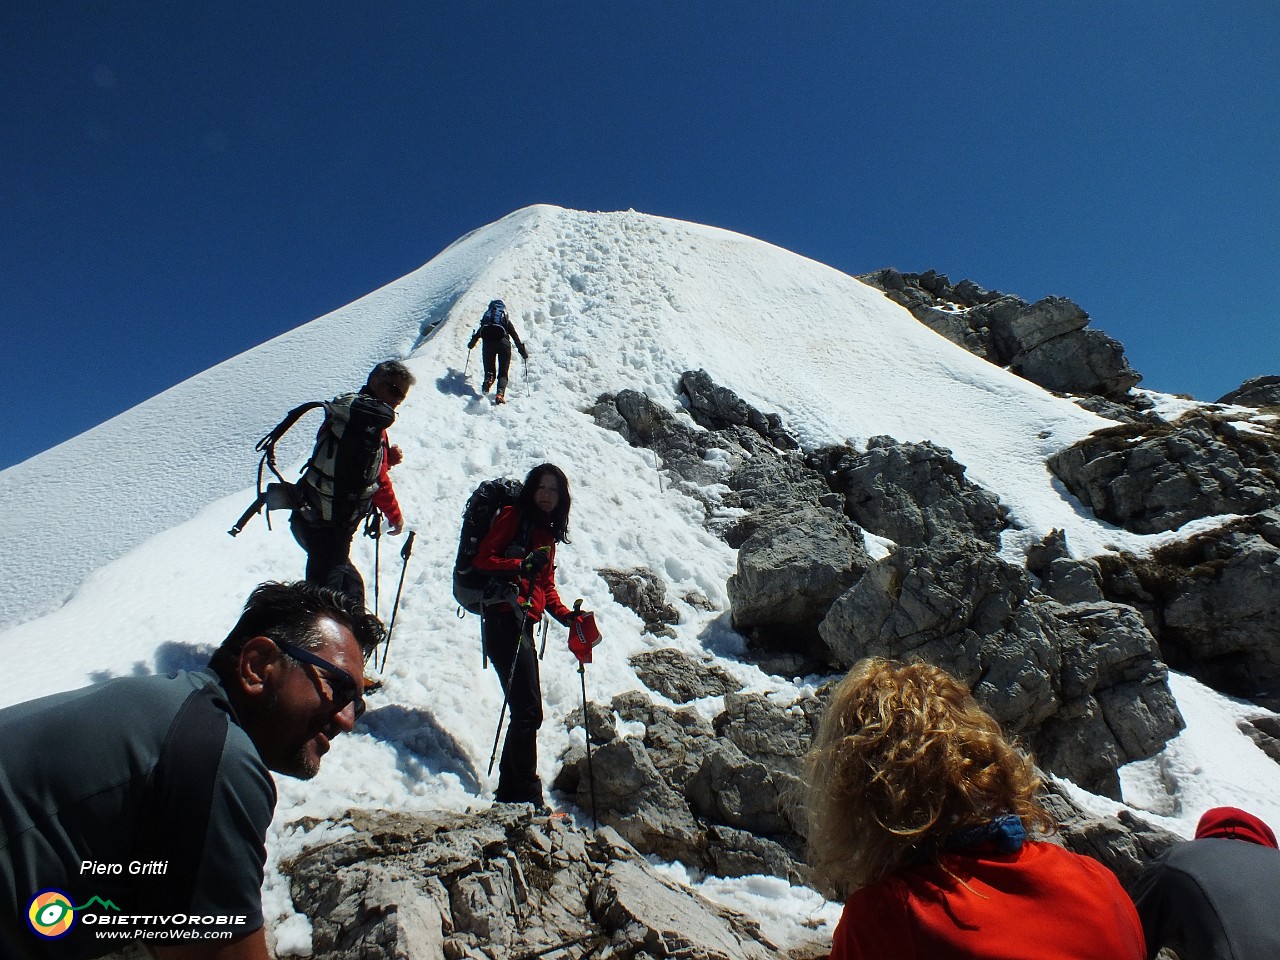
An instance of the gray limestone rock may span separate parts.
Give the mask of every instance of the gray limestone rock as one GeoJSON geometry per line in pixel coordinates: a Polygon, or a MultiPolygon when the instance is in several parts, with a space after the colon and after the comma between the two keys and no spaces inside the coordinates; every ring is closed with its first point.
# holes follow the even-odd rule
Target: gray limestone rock
{"type": "Polygon", "coordinates": [[[727,589],[735,628],[751,637],[758,644],[806,652],[817,640],[817,627],[833,600],[851,585],[870,562],[860,531],[838,512],[817,506],[808,509],[764,510],[753,518],[754,532],[739,546],[736,573],[728,579],[727,589]]]}
{"type": "Polygon", "coordinates": [[[1100,792],[1117,795],[1116,768],[1122,763],[1151,756],[1182,727],[1154,641],[1138,612],[1124,605],[1103,602],[1063,605],[1034,590],[1027,572],[978,547],[951,543],[944,548],[900,550],[870,567],[858,583],[837,600],[818,629],[833,661],[847,668],[868,655],[902,659],[919,657],[942,667],[972,686],[975,695],[1007,728],[1022,735],[1048,769],[1100,792]]]}
{"type": "Polygon", "coordinates": [[[1129,365],[1118,342],[1098,330],[1087,328],[1089,314],[1067,298],[1053,296],[1030,304],[1020,298],[986,290],[966,279],[952,287],[947,277],[930,270],[924,274],[904,274],[894,270],[879,270],[859,278],[886,292],[886,296],[908,309],[916,319],[946,338],[985,359],[1046,388],[1061,392],[1127,399],[1129,390],[1142,379],[1129,365]]]}
{"type": "Polygon", "coordinates": [[[1238,388],[1225,394],[1216,402],[1226,404],[1234,404],[1261,408],[1280,407],[1280,376],[1261,376],[1247,380],[1238,388]]]}
{"type": "Polygon", "coordinates": [[[628,570],[602,569],[597,572],[608,586],[615,601],[633,611],[643,620],[645,633],[663,636],[674,636],[671,625],[680,623],[679,612],[667,602],[665,583],[649,568],[638,567],[628,570]]]}
{"type": "Polygon", "coordinates": [[[902,443],[884,435],[870,438],[863,453],[847,447],[819,450],[811,459],[821,465],[832,488],[845,495],[845,512],[864,529],[902,545],[915,546],[952,539],[972,539],[998,545],[1000,533],[1008,524],[1005,511],[996,497],[965,478],[965,467],[957,462],[948,450],[929,443],[902,443]]]}
{"type": "Polygon", "coordinates": [[[1106,595],[1139,608],[1158,640],[1167,663],[1230,695],[1250,698],[1269,708],[1280,706],[1280,511],[1279,507],[1229,523],[1218,529],[1161,547],[1145,557],[1126,554],[1101,556],[1106,595]]]}
{"type": "Polygon", "coordinates": [[[1186,415],[1172,425],[1128,424],[1101,430],[1049,458],[1048,466],[1070,491],[1099,517],[1139,534],[1173,530],[1192,519],[1234,513],[1255,513],[1280,503],[1280,436],[1241,432],[1226,421],[1202,415],[1186,415]]]}
{"type": "Polygon", "coordinates": [[[743,684],[722,667],[710,660],[699,662],[672,647],[633,655],[628,661],[646,687],[661,694],[674,702],[682,704],[700,698],[723,695],[741,689],[743,684]]]}
{"type": "Polygon", "coordinates": [[[681,957],[720,960],[745,957],[761,960],[780,956],[752,920],[711,903],[657,875],[619,835],[606,828],[589,835],[559,820],[532,817],[527,806],[497,807],[483,813],[409,816],[386,812],[352,812],[346,819],[353,832],[310,850],[288,865],[294,902],[309,912],[316,960],[393,957],[402,960],[483,960],[542,955],[570,949],[612,958],[681,957]]]}

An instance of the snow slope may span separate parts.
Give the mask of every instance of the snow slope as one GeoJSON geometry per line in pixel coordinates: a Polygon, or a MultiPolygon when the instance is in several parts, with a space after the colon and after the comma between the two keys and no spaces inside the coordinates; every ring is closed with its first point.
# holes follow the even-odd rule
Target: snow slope
{"type": "MultiPolygon", "coordinates": [[[[1079,555],[1155,542],[1096,522],[1051,479],[1043,458],[1107,422],[968,354],[920,325],[903,309],[846,275],[778,248],[722,230],[631,213],[589,214],[541,206],[523,209],[458,241],[423,268],[355,303],[213,368],[56,449],[0,474],[0,625],[0,649],[24,683],[0,694],[0,705],[112,676],[196,664],[230,627],[248,590],[262,580],[300,577],[304,558],[286,530],[255,521],[234,541],[225,532],[252,495],[253,442],[296,403],[356,387],[375,360],[402,355],[419,378],[390,433],[406,454],[392,476],[418,545],[409,562],[383,690],[355,734],[337,740],[316,781],[284,781],[270,850],[277,857],[301,841],[284,825],[302,815],[332,816],[356,804],[415,809],[482,804],[501,693],[495,676],[481,671],[477,621],[457,619],[448,584],[460,510],[473,486],[490,475],[518,476],[545,459],[566,468],[573,496],[572,543],[559,550],[557,579],[567,600],[582,596],[599,617],[606,639],[587,675],[588,693],[600,701],[638,684],[626,657],[659,644],[717,653],[750,687],[787,697],[820,678],[774,679],[731,658],[741,648],[725,617],[678,602],[684,619],[675,642],[645,637],[636,616],[615,604],[595,570],[647,565],[663,577],[673,598],[697,590],[723,608],[735,552],[702,529],[702,507],[660,481],[651,456],[596,426],[585,410],[601,392],[638,388],[675,411],[674,384],[682,371],[701,367],[759,409],[778,412],[807,445],[886,434],[948,446],[976,482],[999,493],[1021,529],[1006,533],[1005,551],[1020,558],[1023,545],[1060,526],[1079,555]],[[466,343],[487,302],[504,298],[530,351],[526,380],[516,359],[507,407],[495,407],[478,395],[479,350],[468,359],[466,343]]],[[[1185,834],[1206,806],[1235,799],[1280,826],[1280,767],[1237,763],[1252,748],[1227,720],[1243,709],[1182,680],[1174,687],[1193,727],[1157,760],[1125,772],[1127,790],[1185,834]]],[[[753,881],[709,881],[704,890],[776,919],[775,937],[797,936],[796,918],[834,916],[833,906],[759,877],[753,881]]],[[[560,720],[580,702],[575,665],[555,627],[543,671],[548,718],[542,736],[542,773],[549,780],[570,737],[560,720]]],[[[281,949],[304,948],[307,929],[275,876],[267,881],[272,927],[281,949]]],[[[381,557],[381,612],[386,615],[400,573],[399,540],[387,539],[381,557]]],[[[300,464],[317,421],[308,419],[280,460],[300,464]]],[[[356,559],[373,589],[372,544],[358,537],[356,559]]],[[[711,717],[720,709],[715,699],[698,705],[711,717]]]]}

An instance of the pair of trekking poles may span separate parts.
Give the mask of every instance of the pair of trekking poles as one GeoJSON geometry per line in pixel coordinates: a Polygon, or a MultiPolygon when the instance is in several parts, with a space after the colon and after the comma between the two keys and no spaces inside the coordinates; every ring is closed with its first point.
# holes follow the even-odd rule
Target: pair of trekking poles
{"type": "MultiPolygon", "coordinates": [[[[581,686],[583,718],[593,829],[598,829],[597,808],[588,707],[585,680],[585,663],[591,660],[592,640],[586,636],[582,626],[582,616],[576,616],[570,628],[572,638],[576,636],[578,645],[569,644],[579,662],[578,670],[581,686]]],[[[514,681],[521,652],[527,640],[532,643],[532,635],[526,632],[529,600],[520,601],[518,590],[514,607],[519,611],[519,628],[517,644],[503,688],[504,696],[486,775],[491,776],[498,752],[502,729],[509,703],[509,692],[514,681]]],[[[545,654],[549,622],[544,620],[542,626],[542,636],[538,659],[542,660],[545,654]]],[[[583,599],[577,599],[572,612],[580,615],[583,599]]]]}
{"type": "MultiPolygon", "coordinates": [[[[385,671],[389,648],[405,580],[408,560],[412,553],[416,531],[410,530],[400,551],[402,566],[384,643],[381,668],[378,663],[377,650],[373,650],[373,667],[385,671]]],[[[381,515],[376,510],[371,516],[364,532],[374,539],[375,564],[374,591],[374,614],[378,617],[379,605],[380,570],[381,515]]]]}

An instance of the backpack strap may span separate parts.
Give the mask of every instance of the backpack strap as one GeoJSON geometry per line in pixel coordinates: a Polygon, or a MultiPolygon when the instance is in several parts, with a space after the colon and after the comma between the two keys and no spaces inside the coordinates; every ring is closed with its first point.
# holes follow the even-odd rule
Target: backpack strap
{"type": "Polygon", "coordinates": [[[153,775],[150,797],[137,842],[136,858],[142,862],[160,860],[171,865],[163,877],[157,877],[144,884],[147,907],[160,912],[183,912],[189,907],[195,893],[213,801],[214,788],[230,722],[230,706],[218,684],[211,683],[189,695],[176,714],[166,734],[153,775]],[[180,821],[183,829],[173,828],[180,821]]]}
{"type": "MultiPolygon", "coordinates": [[[[280,473],[276,466],[275,457],[275,445],[296,423],[304,415],[311,410],[325,406],[324,401],[311,401],[294,408],[270,431],[255,444],[255,451],[262,452],[257,471],[256,486],[257,496],[228,532],[230,536],[235,537],[241,532],[250,519],[271,503],[271,483],[264,487],[265,468],[269,468],[282,484],[291,489],[292,486],[280,473]]],[[[268,511],[268,527],[270,525],[268,511]]]]}

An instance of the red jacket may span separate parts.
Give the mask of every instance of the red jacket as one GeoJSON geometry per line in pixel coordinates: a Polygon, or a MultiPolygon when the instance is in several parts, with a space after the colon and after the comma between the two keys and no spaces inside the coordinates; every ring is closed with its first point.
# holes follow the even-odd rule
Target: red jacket
{"type": "Polygon", "coordinates": [[[831,960],[1045,960],[1145,960],[1145,941],[1135,908],[1111,871],[1098,862],[1049,843],[1027,841],[1016,854],[944,854],[939,863],[908,868],[855,892],[847,901],[834,937],[831,960]]]}
{"type": "Polygon", "coordinates": [[[549,527],[531,523],[527,544],[522,549],[510,551],[516,556],[508,556],[509,550],[519,533],[521,515],[517,506],[506,506],[501,509],[495,518],[489,531],[479,543],[473,565],[478,569],[511,576],[521,587],[521,598],[529,597],[528,615],[535,622],[541,619],[544,610],[561,623],[567,625],[571,611],[559,598],[554,579],[555,542],[549,527]],[[526,584],[519,576],[522,560],[529,552],[542,547],[549,547],[549,562],[544,565],[531,584],[526,584]]]}
{"type": "Polygon", "coordinates": [[[382,439],[384,451],[383,459],[378,478],[378,487],[372,497],[372,505],[378,509],[392,526],[403,526],[402,512],[389,476],[389,468],[401,462],[402,456],[400,448],[389,444],[385,430],[382,439]]]}

